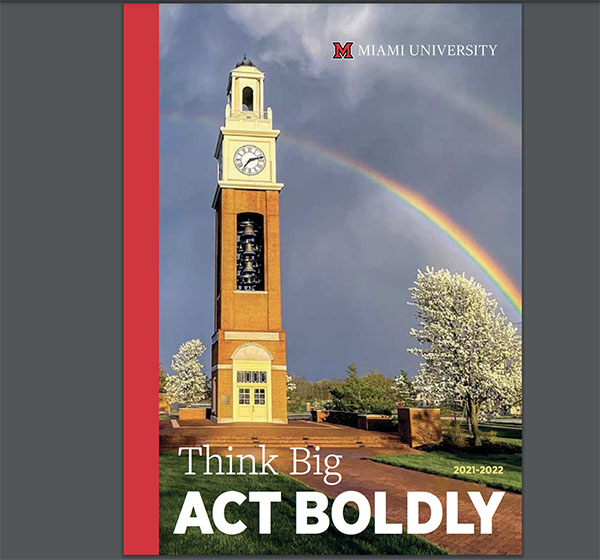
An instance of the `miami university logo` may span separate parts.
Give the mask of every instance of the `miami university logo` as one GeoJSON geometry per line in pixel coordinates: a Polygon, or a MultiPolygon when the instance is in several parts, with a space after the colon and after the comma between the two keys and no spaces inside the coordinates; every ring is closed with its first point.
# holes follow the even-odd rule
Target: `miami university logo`
{"type": "Polygon", "coordinates": [[[343,58],[352,59],[353,57],[351,53],[351,48],[354,42],[346,42],[343,47],[340,42],[331,42],[335,50],[334,54],[332,58],[335,59],[341,59],[343,58]]]}

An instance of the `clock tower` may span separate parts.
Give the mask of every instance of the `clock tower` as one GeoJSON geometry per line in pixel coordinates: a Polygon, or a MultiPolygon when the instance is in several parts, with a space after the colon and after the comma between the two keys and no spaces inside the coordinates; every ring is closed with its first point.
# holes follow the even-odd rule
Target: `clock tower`
{"type": "Polygon", "coordinates": [[[285,333],[282,329],[280,267],[279,194],[284,185],[276,180],[276,140],[280,131],[273,128],[271,107],[264,111],[264,74],[245,56],[229,74],[224,126],[220,128],[215,154],[217,161],[217,186],[212,205],[216,212],[215,283],[215,332],[212,338],[212,419],[218,422],[260,422],[287,423],[286,366],[285,333]]]}

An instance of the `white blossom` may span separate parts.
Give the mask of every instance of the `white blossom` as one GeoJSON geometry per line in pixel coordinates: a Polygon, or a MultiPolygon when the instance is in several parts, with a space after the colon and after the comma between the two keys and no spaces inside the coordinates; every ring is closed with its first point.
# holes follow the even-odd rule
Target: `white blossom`
{"type": "Polygon", "coordinates": [[[403,406],[412,406],[416,396],[412,382],[409,380],[406,373],[404,372],[394,378],[394,392],[399,403],[403,406]]]}
{"type": "Polygon", "coordinates": [[[332,403],[332,399],[315,399],[308,404],[310,404],[312,409],[315,410],[327,410],[331,409],[332,403]]]}
{"type": "Polygon", "coordinates": [[[408,351],[422,357],[420,372],[414,379],[415,390],[429,403],[436,405],[447,404],[461,405],[467,410],[477,432],[477,420],[499,413],[503,407],[521,403],[522,397],[522,341],[517,329],[507,319],[495,300],[473,278],[467,279],[464,274],[453,274],[444,269],[436,271],[428,266],[424,273],[419,269],[414,287],[410,288],[413,301],[408,303],[417,307],[418,327],[409,331],[422,346],[408,351]]]}
{"type": "Polygon", "coordinates": [[[192,403],[196,403],[204,399],[208,396],[207,380],[203,369],[203,365],[199,362],[199,358],[204,352],[206,348],[199,339],[194,339],[186,342],[181,345],[177,354],[173,355],[171,366],[176,375],[167,376],[166,383],[166,390],[172,402],[178,402],[187,404],[192,403]]]}
{"type": "Polygon", "coordinates": [[[293,381],[293,377],[286,372],[286,381],[287,397],[288,401],[291,397],[291,393],[295,391],[297,387],[295,383],[293,381]]]}

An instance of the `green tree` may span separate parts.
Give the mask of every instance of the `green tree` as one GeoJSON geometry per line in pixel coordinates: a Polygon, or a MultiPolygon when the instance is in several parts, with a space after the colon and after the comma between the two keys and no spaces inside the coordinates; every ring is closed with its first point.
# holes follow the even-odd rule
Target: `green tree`
{"type": "Polygon", "coordinates": [[[159,393],[165,393],[166,391],[166,382],[167,374],[166,370],[162,364],[163,363],[159,363],[159,393]]]}
{"type": "Polygon", "coordinates": [[[344,379],[323,379],[313,382],[303,377],[299,377],[292,374],[293,382],[296,386],[295,390],[289,393],[288,407],[288,411],[305,410],[307,402],[322,409],[330,398],[330,393],[331,389],[344,383],[344,379]]]}
{"type": "Polygon", "coordinates": [[[293,381],[297,388],[292,392],[288,392],[288,411],[302,410],[308,400],[308,396],[312,383],[305,378],[296,376],[292,374],[293,381]]]}
{"type": "Polygon", "coordinates": [[[389,414],[394,410],[394,398],[393,381],[379,372],[371,372],[362,377],[358,376],[356,365],[352,363],[348,368],[346,381],[330,390],[332,398],[331,409],[343,411],[362,413],[389,414]]]}
{"type": "Polygon", "coordinates": [[[382,373],[377,371],[370,372],[360,378],[361,388],[360,396],[362,412],[366,413],[383,414],[390,414],[396,409],[395,402],[394,380],[383,375],[382,373]]]}
{"type": "Polygon", "coordinates": [[[352,412],[358,412],[360,409],[360,379],[358,378],[356,364],[352,363],[347,367],[347,380],[341,385],[331,390],[332,401],[331,404],[331,409],[336,410],[352,412]]]}

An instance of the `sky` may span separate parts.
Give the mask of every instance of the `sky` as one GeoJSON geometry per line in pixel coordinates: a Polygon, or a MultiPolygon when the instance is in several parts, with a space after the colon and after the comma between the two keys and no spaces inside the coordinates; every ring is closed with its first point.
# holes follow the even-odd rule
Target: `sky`
{"type": "MultiPolygon", "coordinates": [[[[417,270],[430,265],[475,277],[492,294],[511,321],[521,322],[520,315],[482,269],[451,240],[401,199],[352,168],[322,155],[328,149],[365,165],[421,195],[459,224],[491,255],[520,289],[521,281],[521,6],[512,4],[304,5],[300,4],[162,5],[160,9],[160,360],[169,369],[171,358],[183,341],[198,337],[209,347],[213,329],[214,267],[214,211],[211,206],[216,184],[216,163],[213,156],[219,129],[223,124],[228,73],[246,54],[265,75],[265,104],[273,109],[274,127],[282,131],[277,143],[277,180],[286,184],[280,195],[280,211],[283,327],[287,334],[288,372],[313,380],[344,376],[349,363],[356,363],[359,373],[376,370],[393,377],[402,369],[415,376],[420,360],[406,351],[417,344],[408,331],[416,325],[415,308],[407,304],[417,270]],[[357,44],[498,44],[495,57],[357,57],[357,44]],[[355,42],[354,60],[333,60],[332,41],[355,42]]],[[[210,351],[201,356],[206,372],[210,372],[210,351]]]]}

